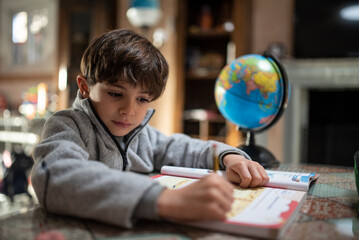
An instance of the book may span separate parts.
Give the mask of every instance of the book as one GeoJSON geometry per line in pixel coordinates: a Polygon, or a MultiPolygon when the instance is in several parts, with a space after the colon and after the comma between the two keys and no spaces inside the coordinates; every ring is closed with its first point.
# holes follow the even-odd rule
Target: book
{"type": "MultiPolygon", "coordinates": [[[[303,191],[308,191],[310,184],[314,181],[319,177],[319,173],[310,173],[294,172],[271,170],[266,170],[269,177],[269,182],[264,186],[267,187],[280,188],[287,189],[303,191]]],[[[208,169],[192,168],[181,167],[169,166],[163,166],[161,169],[161,174],[165,175],[169,175],[182,177],[197,178],[201,178],[209,174],[213,173],[213,170],[208,169]]],[[[219,174],[225,177],[225,171],[218,171],[219,174]]]]}
{"type": "MultiPolygon", "coordinates": [[[[288,189],[293,185],[287,183],[278,187],[272,187],[281,179],[292,177],[297,184],[298,181],[310,182],[319,177],[314,173],[315,178],[310,178],[305,173],[306,178],[296,177],[302,173],[283,172],[277,173],[268,172],[271,179],[275,179],[271,186],[252,188],[241,188],[235,185],[233,207],[227,214],[226,220],[222,221],[184,222],[179,223],[181,224],[233,234],[261,238],[274,239],[282,237],[288,229],[305,201],[308,187],[300,187],[304,190],[298,190],[288,189]]],[[[212,170],[164,166],[161,170],[161,174],[151,177],[170,189],[177,189],[188,185],[213,172],[212,170]]],[[[225,177],[225,173],[219,170],[219,174],[225,177]]]]}

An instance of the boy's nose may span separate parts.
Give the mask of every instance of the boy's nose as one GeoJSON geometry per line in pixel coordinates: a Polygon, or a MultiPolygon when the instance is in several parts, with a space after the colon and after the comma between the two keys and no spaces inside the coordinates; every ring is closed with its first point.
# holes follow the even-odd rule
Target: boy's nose
{"type": "Polygon", "coordinates": [[[135,111],[135,104],[130,101],[128,102],[127,102],[123,105],[121,106],[119,110],[120,110],[120,114],[122,115],[129,116],[134,115],[135,111]]]}

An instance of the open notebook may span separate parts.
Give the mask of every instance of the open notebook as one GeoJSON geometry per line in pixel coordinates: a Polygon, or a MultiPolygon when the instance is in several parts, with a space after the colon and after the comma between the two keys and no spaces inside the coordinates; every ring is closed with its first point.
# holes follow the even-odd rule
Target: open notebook
{"type": "MultiPolygon", "coordinates": [[[[294,182],[310,182],[317,178],[319,174],[307,174],[284,172],[279,172],[279,176],[275,171],[268,171],[271,180],[268,186],[264,187],[245,189],[238,187],[235,188],[234,195],[235,200],[232,206],[232,210],[227,213],[227,219],[223,221],[189,222],[182,222],[182,224],[223,232],[254,237],[267,238],[280,238],[287,230],[299,211],[306,198],[306,192],[310,184],[299,187],[295,187],[303,190],[297,190],[289,189],[292,184],[285,184],[275,188],[276,182],[281,182],[280,178],[290,178],[294,182]]],[[[212,172],[211,170],[205,169],[181,168],[164,166],[161,171],[161,175],[157,175],[153,177],[163,185],[171,189],[180,188],[192,183],[202,177],[212,172]]],[[[219,173],[224,175],[224,172],[219,173]]]]}

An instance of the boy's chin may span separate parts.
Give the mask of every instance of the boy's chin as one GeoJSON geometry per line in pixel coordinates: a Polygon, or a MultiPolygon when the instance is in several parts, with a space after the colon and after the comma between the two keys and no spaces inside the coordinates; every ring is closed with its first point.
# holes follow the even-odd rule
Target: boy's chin
{"type": "Polygon", "coordinates": [[[113,136],[118,137],[122,137],[128,134],[130,132],[125,132],[127,133],[112,133],[113,136]]]}
{"type": "Polygon", "coordinates": [[[113,136],[118,137],[122,137],[126,135],[130,132],[130,130],[126,131],[122,130],[123,131],[110,131],[113,136]]]}

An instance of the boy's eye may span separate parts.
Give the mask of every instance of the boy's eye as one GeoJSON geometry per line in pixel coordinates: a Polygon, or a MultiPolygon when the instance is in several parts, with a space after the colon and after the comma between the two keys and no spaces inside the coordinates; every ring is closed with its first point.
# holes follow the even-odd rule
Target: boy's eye
{"type": "Polygon", "coordinates": [[[145,102],[149,103],[151,101],[149,99],[145,98],[141,98],[143,97],[137,99],[141,102],[145,102]]]}
{"type": "Polygon", "coordinates": [[[120,93],[108,92],[109,95],[113,97],[121,97],[124,96],[120,93]]]}

